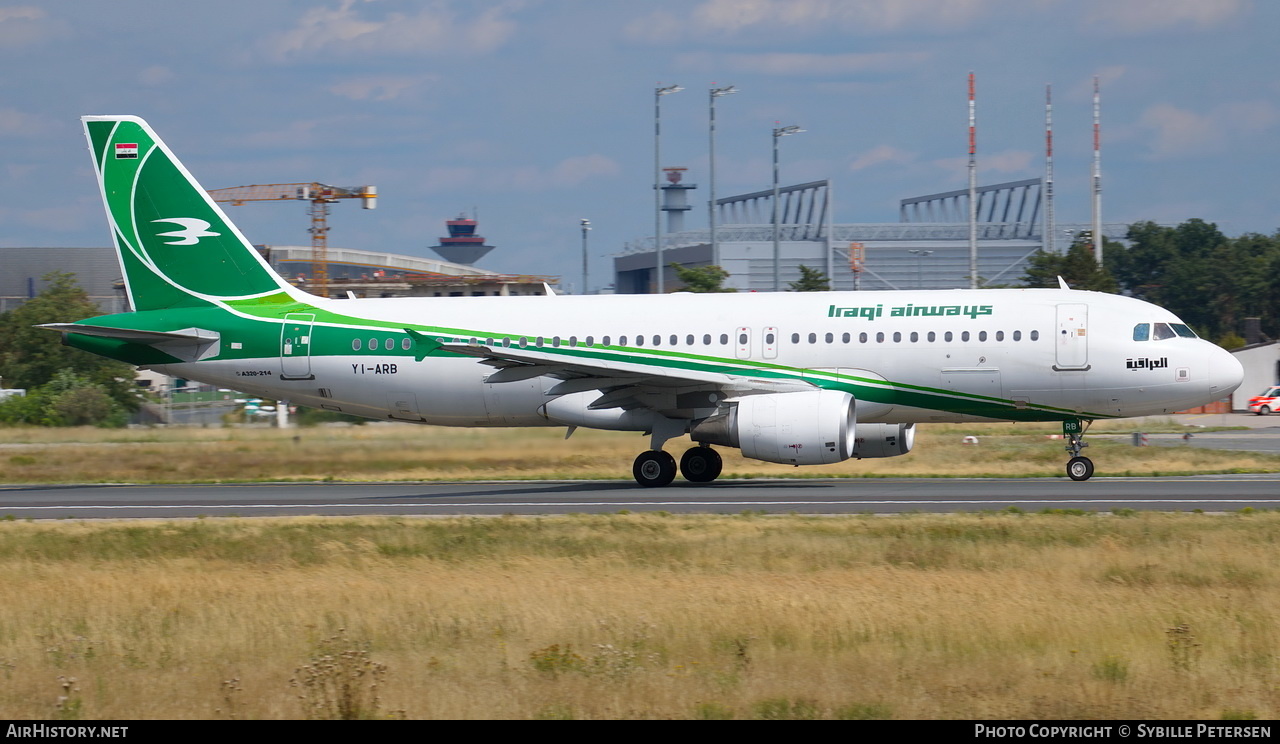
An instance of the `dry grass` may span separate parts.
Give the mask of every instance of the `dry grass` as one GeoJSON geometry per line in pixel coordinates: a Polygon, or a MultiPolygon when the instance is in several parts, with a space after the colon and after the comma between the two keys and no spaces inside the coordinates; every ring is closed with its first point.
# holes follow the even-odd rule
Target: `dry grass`
{"type": "Polygon", "coordinates": [[[1280,715],[1280,572],[1275,555],[1280,513],[1228,515],[996,515],[829,518],[629,515],[485,519],[304,519],[121,523],[0,523],[0,569],[6,577],[6,601],[0,605],[0,716],[11,719],[295,718],[352,712],[365,717],[456,718],[782,718],[1201,719],[1280,715]],[[314,679],[335,668],[361,674],[352,688],[325,698],[314,679]]]}
{"type": "MultiPolygon", "coordinates": [[[[0,429],[0,483],[185,482],[334,479],[356,481],[411,480],[628,478],[634,456],[647,447],[648,439],[635,434],[583,430],[564,442],[562,429],[464,429],[380,424],[355,427],[282,430],[260,428],[103,430],[97,429],[0,429]]],[[[931,425],[920,427],[915,450],[904,457],[853,461],[830,466],[797,468],[742,459],[736,450],[723,449],[725,477],[1060,476],[1066,459],[1062,441],[1046,438],[1057,430],[1051,425],[983,425],[931,425]],[[960,443],[968,433],[980,437],[977,447],[960,443]]],[[[1179,447],[1134,448],[1124,441],[1094,439],[1088,453],[1096,461],[1099,474],[1139,475],[1280,470],[1280,456],[1179,447]]],[[[677,454],[692,443],[685,439],[668,442],[667,450],[677,454]]]]}

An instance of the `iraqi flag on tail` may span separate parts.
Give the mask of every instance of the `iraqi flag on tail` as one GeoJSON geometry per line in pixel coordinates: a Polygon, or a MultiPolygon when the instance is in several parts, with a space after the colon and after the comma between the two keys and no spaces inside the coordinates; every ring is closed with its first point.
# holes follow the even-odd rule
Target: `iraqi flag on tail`
{"type": "Polygon", "coordinates": [[[115,155],[116,159],[138,159],[138,143],[117,143],[115,146],[115,155]]]}

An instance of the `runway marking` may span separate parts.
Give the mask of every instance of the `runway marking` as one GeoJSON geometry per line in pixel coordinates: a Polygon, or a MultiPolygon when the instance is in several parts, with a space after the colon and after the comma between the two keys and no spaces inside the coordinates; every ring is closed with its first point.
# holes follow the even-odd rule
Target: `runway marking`
{"type": "Polygon", "coordinates": [[[222,505],[201,504],[36,506],[0,506],[0,513],[18,510],[50,511],[55,510],[157,510],[192,509],[213,510],[362,508],[507,508],[548,507],[715,506],[813,506],[942,505],[1079,504],[1280,504],[1279,497],[1270,499],[1218,498],[1186,499],[1058,499],[1054,498],[978,500],[883,500],[763,501],[579,501],[557,502],[528,501],[524,502],[390,503],[274,504],[244,504],[222,505]]]}

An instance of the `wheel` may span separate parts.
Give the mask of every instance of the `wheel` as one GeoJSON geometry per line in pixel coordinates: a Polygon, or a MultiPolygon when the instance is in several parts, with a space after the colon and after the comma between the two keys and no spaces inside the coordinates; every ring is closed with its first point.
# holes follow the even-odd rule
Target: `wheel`
{"type": "Polygon", "coordinates": [[[650,487],[661,487],[666,486],[674,480],[677,470],[676,463],[673,457],[664,451],[658,450],[652,450],[640,454],[636,459],[633,466],[633,475],[635,479],[641,486],[650,487]]]}
{"type": "Polygon", "coordinates": [[[686,480],[696,483],[706,483],[715,480],[721,473],[723,465],[721,456],[713,448],[700,446],[691,448],[684,453],[681,459],[679,468],[681,473],[686,480]]]}
{"type": "Polygon", "coordinates": [[[1094,474],[1094,466],[1091,460],[1086,457],[1073,457],[1069,461],[1066,467],[1067,474],[1072,480],[1079,481],[1087,480],[1094,474]]]}
{"type": "Polygon", "coordinates": [[[1264,405],[1259,408],[1258,415],[1268,415],[1272,412],[1269,406],[1264,405]]]}

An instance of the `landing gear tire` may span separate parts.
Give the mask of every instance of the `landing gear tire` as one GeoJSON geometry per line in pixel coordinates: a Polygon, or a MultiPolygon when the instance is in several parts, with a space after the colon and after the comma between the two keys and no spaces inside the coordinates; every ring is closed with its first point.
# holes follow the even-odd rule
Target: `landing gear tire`
{"type": "Polygon", "coordinates": [[[664,451],[658,450],[652,450],[640,454],[636,459],[633,466],[633,476],[640,485],[646,487],[663,487],[668,485],[675,479],[677,468],[674,457],[664,451]]]}
{"type": "Polygon", "coordinates": [[[696,483],[705,483],[713,481],[721,474],[723,465],[721,456],[712,448],[699,446],[687,450],[681,458],[679,468],[680,472],[686,480],[696,483]]]}
{"type": "Polygon", "coordinates": [[[1079,481],[1084,481],[1089,479],[1094,473],[1094,466],[1091,460],[1086,457],[1077,456],[1070,459],[1066,467],[1067,474],[1072,480],[1079,481]]]}

